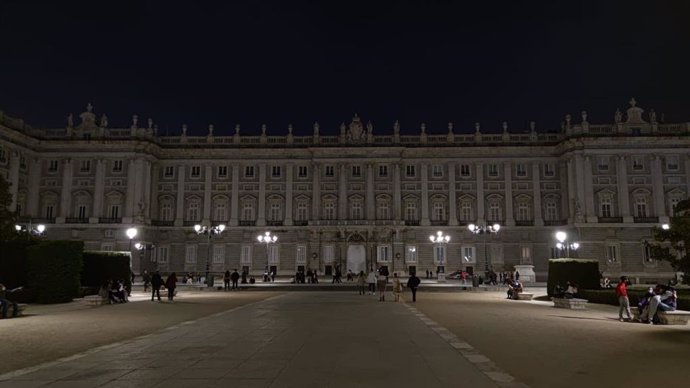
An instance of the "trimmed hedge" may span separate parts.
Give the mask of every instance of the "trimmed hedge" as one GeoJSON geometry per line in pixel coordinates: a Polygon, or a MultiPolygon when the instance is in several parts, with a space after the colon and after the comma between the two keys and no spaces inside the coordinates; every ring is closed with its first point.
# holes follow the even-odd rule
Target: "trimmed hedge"
{"type": "Polygon", "coordinates": [[[75,297],[79,295],[80,283],[80,276],[82,268],[82,254],[84,245],[82,241],[43,241],[26,249],[27,255],[27,267],[28,285],[31,289],[34,300],[39,303],[58,303],[69,302],[75,297]]]}
{"type": "Polygon", "coordinates": [[[10,241],[5,241],[0,244],[0,252],[3,252],[0,256],[0,283],[4,284],[9,289],[27,285],[27,271],[26,248],[37,243],[35,239],[15,239],[10,241]]]}
{"type": "MultiPolygon", "coordinates": [[[[618,300],[614,289],[584,290],[579,290],[579,297],[586,299],[591,303],[607,304],[617,306],[619,305],[618,300]]],[[[682,290],[678,290],[677,309],[682,310],[690,310],[690,292],[682,290]]],[[[628,295],[631,307],[636,306],[640,299],[648,290],[632,289],[628,289],[628,295]]]]}
{"type": "Polygon", "coordinates": [[[131,290],[131,259],[129,254],[125,252],[87,251],[83,253],[83,269],[81,273],[81,285],[84,287],[95,288],[96,290],[108,280],[123,280],[126,289],[131,290]]]}
{"type": "Polygon", "coordinates": [[[568,281],[577,285],[579,289],[600,289],[600,284],[599,282],[600,276],[598,260],[575,259],[549,259],[549,265],[547,287],[547,295],[552,296],[555,286],[559,283],[563,288],[568,281]]]}

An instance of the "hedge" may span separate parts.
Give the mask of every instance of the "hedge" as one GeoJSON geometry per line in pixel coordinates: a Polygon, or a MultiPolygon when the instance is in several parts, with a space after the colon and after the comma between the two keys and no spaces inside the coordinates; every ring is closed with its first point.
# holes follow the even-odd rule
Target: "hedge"
{"type": "Polygon", "coordinates": [[[28,285],[31,289],[34,300],[39,303],[58,303],[69,302],[75,297],[79,295],[80,283],[80,277],[82,266],[83,241],[44,241],[27,248],[27,267],[28,285]]]}
{"type": "Polygon", "coordinates": [[[84,287],[95,288],[96,290],[108,280],[123,280],[126,289],[131,290],[131,259],[129,254],[125,252],[87,251],[83,253],[83,269],[81,273],[81,285],[84,287]]]}
{"type": "Polygon", "coordinates": [[[552,297],[555,286],[558,284],[564,287],[569,282],[577,284],[579,289],[600,289],[599,278],[600,280],[600,274],[597,260],[575,259],[550,259],[549,264],[547,286],[547,294],[552,297]]]}
{"type": "Polygon", "coordinates": [[[3,252],[0,256],[0,283],[4,284],[9,289],[27,285],[27,271],[26,248],[39,242],[33,239],[16,239],[9,241],[0,242],[0,252],[3,252]]]}
{"type": "MultiPolygon", "coordinates": [[[[619,306],[617,295],[616,297],[615,289],[608,289],[592,290],[580,289],[578,295],[582,298],[586,299],[591,303],[605,304],[619,306]]],[[[690,310],[690,292],[678,290],[677,309],[682,310],[690,310]]],[[[647,290],[635,289],[628,288],[628,294],[631,306],[636,306],[641,297],[642,297],[646,294],[647,290]]]]}

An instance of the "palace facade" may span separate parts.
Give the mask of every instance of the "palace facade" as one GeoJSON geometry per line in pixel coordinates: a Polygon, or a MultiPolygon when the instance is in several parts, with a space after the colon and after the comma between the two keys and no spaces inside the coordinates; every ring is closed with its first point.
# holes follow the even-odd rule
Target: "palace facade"
{"type": "Polygon", "coordinates": [[[185,125],[177,136],[161,136],[151,120],[142,126],[135,115],[130,128],[109,128],[107,116],[97,117],[90,105],[75,124],[70,114],[63,129],[37,129],[0,112],[0,173],[11,183],[12,209],[19,212],[22,225],[46,224],[45,238],[83,240],[87,250],[132,250],[135,273],[145,269],[185,272],[204,272],[207,264],[214,274],[235,268],[259,274],[267,265],[284,276],[309,267],[328,274],[337,266],[355,271],[382,265],[399,272],[466,269],[475,272],[510,270],[516,265],[532,265],[540,281],[545,278],[548,257],[566,256],[597,259],[605,275],[661,280],[675,277],[671,267],[650,257],[643,242],[651,237],[651,228],[669,221],[675,203],[687,197],[690,187],[690,123],[667,124],[658,121],[654,112],[644,113],[633,99],[625,114],[617,111],[611,124],[590,124],[585,111],[576,121],[568,115],[557,132],[537,132],[533,122],[528,133],[511,133],[504,122],[502,130],[486,133],[477,123],[474,133],[455,133],[452,123],[439,134],[422,124],[417,135],[402,135],[397,121],[388,133],[377,133],[357,116],[339,128],[339,136],[322,135],[316,122],[311,136],[293,136],[291,125],[284,136],[268,135],[264,125],[259,136],[244,136],[238,125],[230,135],[218,134],[211,125],[206,136],[189,136],[185,125]],[[557,250],[555,232],[567,232],[565,244],[577,242],[580,249],[557,250]],[[221,234],[196,234],[195,225],[227,225],[221,234]],[[498,233],[472,233],[467,225],[501,225],[498,233]],[[447,243],[432,243],[428,237],[440,231],[451,238],[447,243]],[[256,239],[267,231],[277,236],[277,242],[267,244],[256,239]],[[134,226],[139,234],[130,242],[124,231],[134,226]],[[132,243],[140,242],[144,248],[137,251],[132,243]]]}

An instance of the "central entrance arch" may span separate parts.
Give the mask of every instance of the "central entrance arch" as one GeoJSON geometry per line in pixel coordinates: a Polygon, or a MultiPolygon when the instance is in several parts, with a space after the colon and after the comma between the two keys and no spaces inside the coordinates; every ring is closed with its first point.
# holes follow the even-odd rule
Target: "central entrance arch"
{"type": "Polygon", "coordinates": [[[354,274],[358,274],[361,270],[367,273],[366,262],[366,249],[364,245],[357,244],[355,245],[348,245],[347,252],[347,269],[352,271],[354,274]]]}

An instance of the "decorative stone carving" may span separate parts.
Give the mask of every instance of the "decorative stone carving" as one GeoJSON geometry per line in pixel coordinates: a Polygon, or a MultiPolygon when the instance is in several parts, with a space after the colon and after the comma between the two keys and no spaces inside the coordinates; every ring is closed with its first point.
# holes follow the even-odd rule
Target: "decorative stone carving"
{"type": "Polygon", "coordinates": [[[108,119],[106,115],[104,114],[103,114],[100,119],[100,127],[105,128],[109,127],[108,126],[108,119]]]}
{"type": "Polygon", "coordinates": [[[360,119],[356,113],[348,127],[348,136],[351,141],[358,142],[362,140],[363,138],[364,129],[360,119]]]}
{"type": "Polygon", "coordinates": [[[626,124],[645,124],[646,122],[642,119],[642,115],[644,110],[636,106],[637,102],[633,97],[629,102],[630,106],[627,110],[627,119],[626,124]]]}

